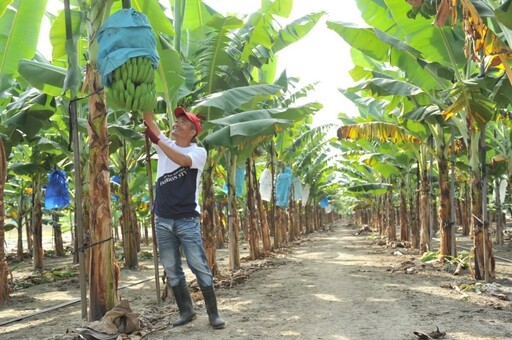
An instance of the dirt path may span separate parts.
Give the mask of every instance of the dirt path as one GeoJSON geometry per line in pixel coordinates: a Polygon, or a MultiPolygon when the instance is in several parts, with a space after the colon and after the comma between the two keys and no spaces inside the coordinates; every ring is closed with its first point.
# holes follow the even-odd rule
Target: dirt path
{"type": "MultiPolygon", "coordinates": [[[[435,265],[419,266],[416,255],[410,255],[403,249],[380,246],[369,236],[354,236],[355,229],[344,226],[337,226],[329,231],[312,234],[280,254],[249,265],[266,267],[252,273],[247,281],[231,288],[218,288],[219,311],[228,324],[225,329],[215,331],[209,327],[203,302],[199,300],[196,304],[198,318],[184,327],[166,328],[167,323],[176,317],[175,305],[168,301],[155,307],[154,283],[148,282],[125,289],[122,293],[123,298],[128,300],[133,311],[140,314],[145,327],[143,339],[275,339],[279,338],[300,339],[417,339],[413,331],[431,332],[438,328],[447,333],[442,339],[512,339],[512,303],[501,299],[512,296],[511,265],[497,263],[498,283],[480,286],[482,292],[487,288],[496,288],[495,294],[458,291],[451,288],[462,283],[473,284],[467,273],[456,277],[435,265]]],[[[79,304],[59,310],[51,316],[31,318],[21,323],[0,327],[0,339],[58,339],[57,335],[79,326],[79,304]]],[[[123,272],[124,283],[152,276],[152,270],[123,272]]],[[[226,264],[226,256],[219,252],[219,265],[226,264]]],[[[8,318],[3,308],[0,312],[0,322],[8,318]]],[[[57,304],[61,299],[49,302],[57,304]]],[[[21,301],[16,307],[22,308],[21,301]]]]}

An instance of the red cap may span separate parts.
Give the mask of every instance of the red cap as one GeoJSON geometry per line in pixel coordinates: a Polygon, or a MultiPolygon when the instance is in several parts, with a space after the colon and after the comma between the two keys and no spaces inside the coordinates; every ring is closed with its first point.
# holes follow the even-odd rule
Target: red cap
{"type": "Polygon", "coordinates": [[[190,121],[195,124],[196,130],[196,137],[200,133],[202,128],[200,119],[194,114],[186,111],[181,107],[176,107],[174,111],[174,114],[176,118],[181,117],[179,116],[185,115],[189,121],[190,121]]]}

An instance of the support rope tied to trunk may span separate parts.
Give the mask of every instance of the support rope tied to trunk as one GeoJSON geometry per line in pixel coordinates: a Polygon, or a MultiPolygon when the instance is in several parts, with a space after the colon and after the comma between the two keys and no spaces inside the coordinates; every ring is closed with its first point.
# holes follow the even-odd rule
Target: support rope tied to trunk
{"type": "Polygon", "coordinates": [[[113,239],[113,237],[109,237],[109,238],[93,243],[89,245],[85,245],[76,249],[71,253],[74,254],[79,251],[83,252],[87,249],[98,245],[109,241],[113,239]]]}
{"type": "Polygon", "coordinates": [[[86,99],[91,96],[93,95],[100,94],[104,92],[105,92],[103,87],[100,91],[97,91],[83,97],[76,97],[70,100],[68,107],[68,112],[70,112],[68,119],[69,131],[70,131],[68,145],[68,151],[71,151],[72,149],[73,127],[73,123],[72,122],[73,118],[73,114],[71,114],[72,110],[72,104],[81,100],[86,99]]]}

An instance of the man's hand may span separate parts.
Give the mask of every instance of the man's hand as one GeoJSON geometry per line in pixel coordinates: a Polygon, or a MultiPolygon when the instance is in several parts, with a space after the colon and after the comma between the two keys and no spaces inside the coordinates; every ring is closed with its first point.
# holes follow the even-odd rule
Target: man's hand
{"type": "Polygon", "coordinates": [[[149,128],[148,124],[144,121],[144,125],[146,126],[146,130],[145,133],[151,141],[152,143],[157,144],[160,140],[156,134],[149,128]]]}

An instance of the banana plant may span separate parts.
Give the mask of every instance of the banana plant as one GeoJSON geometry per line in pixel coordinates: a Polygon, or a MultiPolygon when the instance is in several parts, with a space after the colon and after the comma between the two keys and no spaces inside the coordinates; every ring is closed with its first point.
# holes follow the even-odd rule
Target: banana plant
{"type": "Polygon", "coordinates": [[[7,176],[7,159],[3,142],[3,138],[0,138],[0,277],[2,284],[0,284],[0,304],[6,304],[10,300],[9,293],[10,291],[8,281],[9,270],[7,262],[5,258],[5,250],[4,246],[5,242],[5,206],[4,193],[5,183],[7,176]]]}
{"type": "MultiPolygon", "coordinates": [[[[219,127],[217,130],[210,134],[204,139],[204,143],[207,148],[220,147],[231,150],[228,154],[236,153],[237,157],[244,159],[249,158],[256,147],[263,142],[272,138],[274,134],[279,133],[294,123],[291,119],[299,120],[310,115],[314,112],[314,107],[306,107],[275,109],[255,110],[233,114],[227,117],[209,121],[209,123],[219,127]]],[[[253,254],[255,257],[258,253],[256,241],[253,246],[253,254]]],[[[229,159],[230,168],[233,169],[233,161],[236,165],[236,160],[229,159]]],[[[228,187],[234,188],[234,183],[228,182],[228,187]]],[[[204,102],[200,105],[205,105],[209,102],[204,102]]],[[[250,232],[254,233],[256,231],[252,230],[250,232]]],[[[231,175],[229,178],[234,179],[231,175]]],[[[251,240],[255,241],[255,237],[251,240]]]]}
{"type": "MultiPolygon", "coordinates": [[[[2,52],[0,59],[0,91],[3,95],[0,104],[0,110],[4,111],[11,102],[23,93],[25,86],[16,81],[19,75],[18,68],[19,59],[30,59],[36,55],[37,41],[41,25],[45,12],[47,1],[43,0],[35,4],[29,1],[3,2],[0,8],[0,45],[2,52]]],[[[4,192],[7,164],[11,148],[21,140],[21,136],[15,129],[11,123],[9,127],[2,123],[0,152],[1,158],[0,164],[2,169],[0,180],[0,232],[2,240],[0,247],[0,281],[5,283],[0,290],[0,304],[9,301],[9,292],[7,282],[8,267],[5,261],[4,244],[3,240],[5,211],[4,204],[4,192]]],[[[5,112],[1,112],[0,121],[5,122],[5,112]]],[[[20,115],[31,116],[30,109],[20,115]]],[[[37,119],[35,126],[40,123],[37,119]]]]}
{"type": "MultiPolygon", "coordinates": [[[[25,220],[28,218],[30,210],[30,196],[27,194],[28,188],[26,179],[19,177],[15,178],[11,176],[6,184],[6,193],[5,195],[6,199],[5,203],[6,207],[6,216],[9,216],[14,222],[12,228],[17,228],[17,258],[19,262],[23,261],[24,254],[23,241],[23,228],[25,220]]],[[[27,229],[27,239],[30,237],[27,229]]],[[[9,231],[7,224],[5,231],[9,231]]],[[[29,243],[29,252],[31,249],[29,243]]]]}
{"type": "Polygon", "coordinates": [[[82,9],[87,15],[86,23],[87,29],[88,53],[88,62],[86,66],[86,74],[84,82],[87,84],[89,113],[88,121],[90,164],[88,178],[93,179],[89,181],[90,187],[90,242],[95,245],[91,250],[91,265],[89,269],[89,312],[88,319],[92,321],[101,319],[107,311],[114,307],[117,299],[117,293],[115,289],[114,246],[112,240],[112,214],[110,202],[111,196],[110,189],[109,156],[107,119],[107,107],[102,83],[97,64],[98,50],[98,42],[96,38],[102,25],[109,16],[113,1],[90,0],[88,7],[82,9]]]}
{"type": "MultiPolygon", "coordinates": [[[[358,28],[336,23],[329,23],[341,36],[359,51],[353,60],[360,66],[353,71],[353,75],[360,78],[367,77],[371,72],[367,70],[383,61],[384,54],[388,53],[392,56],[390,64],[399,67],[399,74],[431,95],[432,104],[448,118],[464,110],[469,123],[473,122],[482,127],[492,116],[492,107],[483,96],[471,89],[471,85],[463,81],[464,77],[476,74],[482,75],[481,70],[486,69],[467,62],[462,52],[463,43],[461,27],[453,22],[453,28],[443,24],[453,9],[448,9],[445,2],[440,8],[428,8],[429,3],[425,2],[418,3],[419,7],[411,9],[401,5],[396,1],[386,1],[386,6],[379,6],[374,2],[367,0],[361,1],[357,4],[362,11],[363,17],[372,27],[368,28],[358,28]],[[377,46],[376,50],[371,51],[355,40],[356,34],[363,34],[374,41],[372,46],[377,46]],[[417,76],[424,72],[430,73],[431,77],[426,81],[417,76]],[[427,21],[437,13],[436,25],[432,26],[427,21]],[[406,59],[414,61],[407,66],[406,59]],[[446,95],[444,91],[451,92],[451,96],[446,95]],[[448,81],[457,83],[452,86],[448,81]],[[421,11],[422,17],[417,15],[421,11]],[[390,16],[394,20],[387,20],[390,16]],[[458,95],[452,96],[458,91],[458,95]]],[[[482,33],[476,40],[476,49],[484,47],[493,54],[502,51],[503,45],[499,43],[499,39],[484,40],[482,33]]],[[[482,22],[470,2],[460,1],[461,5],[465,11],[464,21],[470,18],[477,24],[477,28],[483,28],[482,22]]],[[[501,65],[507,74],[507,63],[501,55],[495,65],[501,65]]],[[[459,119],[456,123],[462,135],[467,134],[459,119]]],[[[473,58],[478,57],[471,48],[466,48],[473,58]]],[[[402,111],[413,111],[403,103],[402,111]]],[[[497,58],[487,58],[488,66],[494,65],[490,61],[497,58]]],[[[437,146],[446,145],[439,138],[437,146]]],[[[440,136],[444,135],[434,131],[434,135],[440,136]]],[[[478,216],[479,207],[474,207],[478,216]]],[[[486,31],[490,38],[494,35],[486,31]]],[[[477,142],[472,143],[476,148],[477,142]]],[[[446,176],[442,175],[443,182],[446,176]]]]}

